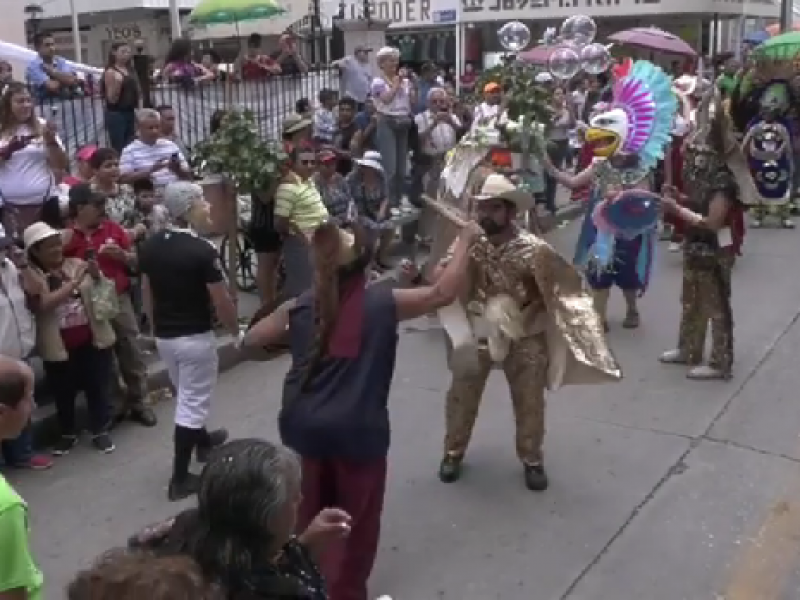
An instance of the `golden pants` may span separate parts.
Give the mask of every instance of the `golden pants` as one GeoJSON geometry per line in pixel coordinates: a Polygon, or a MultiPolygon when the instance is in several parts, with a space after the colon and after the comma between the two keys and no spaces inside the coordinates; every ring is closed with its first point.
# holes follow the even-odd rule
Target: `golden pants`
{"type": "MultiPolygon", "coordinates": [[[[516,425],[516,450],[521,461],[526,464],[536,464],[542,462],[542,446],[545,430],[545,405],[544,394],[547,382],[548,356],[545,335],[536,335],[514,343],[502,367],[509,385],[516,425]]],[[[462,375],[454,376],[446,398],[446,425],[445,452],[452,456],[463,456],[469,444],[485,387],[493,365],[487,350],[481,349],[479,356],[481,369],[466,376],[462,375]]]]}
{"type": "Polygon", "coordinates": [[[685,354],[688,365],[696,365],[702,362],[707,326],[711,320],[711,353],[708,365],[729,374],[733,361],[733,324],[730,315],[730,298],[731,272],[734,261],[734,256],[719,257],[719,270],[722,279],[721,283],[714,269],[694,269],[684,266],[681,300],[682,310],[679,337],[679,349],[685,354]]]}

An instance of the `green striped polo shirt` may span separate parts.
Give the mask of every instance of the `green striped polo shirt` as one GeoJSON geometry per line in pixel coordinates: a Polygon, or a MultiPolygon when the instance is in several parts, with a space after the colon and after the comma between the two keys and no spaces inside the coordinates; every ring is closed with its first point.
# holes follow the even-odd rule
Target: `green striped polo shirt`
{"type": "Polygon", "coordinates": [[[312,232],[328,219],[329,213],[316,186],[312,180],[290,183],[286,182],[279,185],[276,192],[275,215],[287,219],[292,223],[296,225],[299,230],[305,233],[312,232]]]}

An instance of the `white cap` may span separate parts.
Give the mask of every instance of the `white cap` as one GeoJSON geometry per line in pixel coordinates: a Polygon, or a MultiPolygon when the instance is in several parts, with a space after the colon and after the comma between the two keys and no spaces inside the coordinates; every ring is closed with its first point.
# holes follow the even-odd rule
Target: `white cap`
{"type": "Polygon", "coordinates": [[[537,83],[548,83],[553,81],[554,79],[553,75],[549,71],[544,71],[537,74],[533,80],[537,83]]]}

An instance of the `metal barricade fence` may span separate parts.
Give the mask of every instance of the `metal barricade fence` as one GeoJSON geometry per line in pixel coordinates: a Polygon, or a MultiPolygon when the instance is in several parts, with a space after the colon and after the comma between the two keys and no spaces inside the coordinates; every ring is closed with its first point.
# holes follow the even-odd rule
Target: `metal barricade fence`
{"type": "MultiPolygon", "coordinates": [[[[232,108],[252,111],[262,136],[279,139],[282,119],[295,112],[296,102],[305,97],[314,105],[321,90],[326,88],[339,91],[339,78],[337,70],[325,68],[297,76],[275,76],[262,81],[206,82],[188,87],[175,84],[159,84],[150,89],[153,107],[168,105],[174,108],[177,120],[177,132],[183,143],[189,147],[206,138],[212,114],[219,109],[232,108]]],[[[46,99],[39,101],[39,110],[42,116],[55,122],[68,153],[72,157],[76,149],[86,144],[109,145],[104,122],[104,106],[101,97],[87,95],[82,97],[46,99]]]]}

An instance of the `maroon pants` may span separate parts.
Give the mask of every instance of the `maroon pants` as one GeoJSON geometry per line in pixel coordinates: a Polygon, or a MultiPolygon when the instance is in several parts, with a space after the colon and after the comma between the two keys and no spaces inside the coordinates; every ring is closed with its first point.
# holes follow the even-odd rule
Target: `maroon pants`
{"type": "Polygon", "coordinates": [[[298,517],[298,531],[302,532],[322,509],[334,507],[345,511],[352,517],[351,530],[347,538],[332,545],[322,558],[320,567],[327,583],[330,600],[367,600],[367,583],[372,570],[378,547],[387,469],[386,459],[362,463],[337,460],[317,460],[302,458],[302,500],[298,517]]]}

